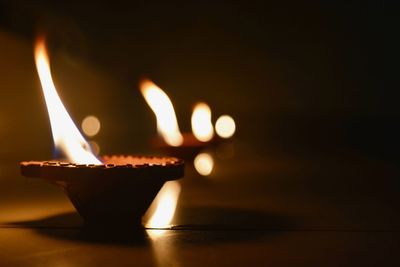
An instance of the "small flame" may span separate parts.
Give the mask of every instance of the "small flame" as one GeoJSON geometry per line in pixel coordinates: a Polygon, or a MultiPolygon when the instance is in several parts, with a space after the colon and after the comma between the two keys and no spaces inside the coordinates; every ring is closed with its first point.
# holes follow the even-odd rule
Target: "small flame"
{"type": "Polygon", "coordinates": [[[214,160],[211,154],[207,153],[201,153],[195,157],[194,162],[194,166],[197,172],[203,176],[207,176],[211,174],[213,170],[214,166],[214,160]]]}
{"type": "Polygon", "coordinates": [[[191,119],[192,131],[195,136],[199,141],[206,142],[210,141],[213,137],[214,133],[213,126],[211,120],[211,110],[209,106],[207,104],[203,103],[199,103],[195,106],[191,119]]]}
{"type": "Polygon", "coordinates": [[[45,41],[43,38],[39,38],[35,45],[35,57],[36,65],[43,91],[50,120],[53,138],[56,149],[60,149],[68,158],[71,161],[75,163],[88,164],[102,164],[90,151],[90,147],[77,128],[63,105],[61,100],[57,93],[55,86],[52,79],[51,74],[48,55],[46,49],[45,41]]]}
{"type": "MultiPolygon", "coordinates": [[[[179,182],[175,181],[168,181],[162,188],[158,194],[155,201],[156,207],[150,218],[146,223],[146,227],[151,228],[164,228],[169,226],[174,216],[179,196],[181,188],[179,182]]],[[[165,231],[161,229],[153,229],[150,233],[155,237],[161,236],[165,231]]]]}
{"type": "Polygon", "coordinates": [[[233,136],[236,130],[236,125],[234,120],[231,116],[227,115],[223,115],[219,117],[216,122],[215,128],[218,135],[223,138],[229,138],[233,136]]]}
{"type": "Polygon", "coordinates": [[[180,146],[183,142],[183,137],[180,132],[174,109],[171,101],[165,92],[150,80],[143,80],[140,84],[140,90],[146,101],[155,114],[157,119],[157,128],[159,133],[167,144],[173,146],[180,146]]]}

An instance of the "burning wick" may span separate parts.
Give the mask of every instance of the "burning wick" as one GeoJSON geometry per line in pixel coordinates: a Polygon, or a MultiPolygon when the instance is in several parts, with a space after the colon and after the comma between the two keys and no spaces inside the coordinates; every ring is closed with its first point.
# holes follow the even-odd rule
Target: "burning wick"
{"type": "Polygon", "coordinates": [[[166,143],[171,146],[178,146],[182,145],[183,141],[183,137],[179,129],[178,123],[176,118],[174,109],[171,101],[165,92],[160,89],[156,84],[149,80],[143,80],[140,85],[141,92],[148,104],[155,114],[157,119],[157,128],[159,133],[163,138],[166,143]]]}
{"type": "Polygon", "coordinates": [[[55,146],[55,148],[61,150],[73,163],[94,164],[101,164],[101,161],[96,158],[91,151],[90,146],[86,141],[75,125],[64,106],[56,90],[51,74],[48,55],[46,49],[44,38],[39,38],[36,43],[35,50],[35,57],[36,65],[44,96],[51,124],[52,133],[55,146]]]}
{"type": "Polygon", "coordinates": [[[197,103],[192,114],[191,120],[192,130],[194,135],[198,140],[202,142],[206,142],[210,141],[213,137],[214,135],[213,126],[211,120],[211,110],[209,106],[207,104],[203,103],[197,103]]]}

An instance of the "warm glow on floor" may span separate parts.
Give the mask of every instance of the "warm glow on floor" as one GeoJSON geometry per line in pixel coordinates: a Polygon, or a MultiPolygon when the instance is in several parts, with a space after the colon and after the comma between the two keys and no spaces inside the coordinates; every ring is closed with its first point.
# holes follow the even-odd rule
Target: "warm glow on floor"
{"type": "MultiPolygon", "coordinates": [[[[179,182],[175,181],[167,181],[164,185],[156,197],[155,202],[156,206],[154,211],[145,225],[148,228],[164,228],[169,227],[172,220],[174,216],[180,192],[181,188],[179,182]]],[[[163,234],[165,230],[161,229],[153,229],[148,231],[149,235],[152,236],[157,237],[163,234]]]]}

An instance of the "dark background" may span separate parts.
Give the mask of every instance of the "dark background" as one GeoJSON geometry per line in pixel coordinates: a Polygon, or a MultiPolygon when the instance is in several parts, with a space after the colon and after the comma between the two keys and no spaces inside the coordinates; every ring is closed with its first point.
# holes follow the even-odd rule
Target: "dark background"
{"type": "Polygon", "coordinates": [[[212,107],[214,120],[218,115],[228,113],[236,119],[238,131],[236,137],[243,151],[249,151],[256,156],[269,156],[290,155],[308,158],[346,154],[392,161],[398,160],[399,136],[398,88],[387,79],[396,69],[389,46],[396,10],[394,6],[384,1],[368,1],[340,4],[335,1],[301,4],[295,2],[273,3],[245,1],[219,2],[189,1],[155,3],[147,1],[98,1],[93,3],[77,1],[17,1],[1,1],[0,8],[0,29],[8,38],[2,40],[2,50],[8,49],[13,53],[1,51],[0,97],[0,135],[3,142],[0,154],[4,157],[14,154],[20,159],[28,159],[32,156],[48,157],[51,152],[50,131],[31,51],[27,47],[32,46],[34,38],[38,32],[45,33],[50,43],[53,72],[59,93],[73,118],[78,121],[90,114],[95,114],[102,122],[102,130],[95,139],[101,146],[103,153],[127,153],[147,151],[147,141],[155,132],[155,119],[137,90],[140,77],[147,76],[163,88],[171,97],[176,109],[181,128],[189,131],[191,108],[196,101],[204,100],[212,107]],[[20,49],[4,41],[11,38],[24,47],[20,49]]]}
{"type": "MultiPolygon", "coordinates": [[[[0,3],[0,266],[7,266],[107,266],[137,263],[141,266],[279,266],[399,266],[400,193],[398,85],[398,27],[395,22],[400,10],[389,1],[330,1],[307,3],[262,1],[198,2],[100,1],[6,1],[0,3]],[[232,115],[237,122],[237,132],[226,152],[236,151],[235,156],[223,158],[210,148],[216,163],[210,177],[199,176],[187,159],[185,178],[178,181],[182,189],[172,225],[177,225],[154,243],[147,236],[125,245],[113,233],[120,225],[85,237],[85,227],[69,201],[60,189],[42,181],[21,177],[18,162],[26,160],[45,160],[51,158],[53,148],[48,117],[33,58],[33,42],[38,33],[45,34],[48,39],[53,77],[64,104],[78,126],[84,117],[90,114],[99,117],[102,127],[100,133],[91,139],[99,143],[102,154],[135,153],[156,153],[147,142],[156,135],[156,119],[138,91],[139,78],[147,76],[163,88],[173,100],[181,129],[189,131],[191,110],[194,103],[201,100],[208,102],[213,111],[213,120],[225,113],[232,115]]],[[[122,231],[127,239],[130,232],[122,231]]]]}

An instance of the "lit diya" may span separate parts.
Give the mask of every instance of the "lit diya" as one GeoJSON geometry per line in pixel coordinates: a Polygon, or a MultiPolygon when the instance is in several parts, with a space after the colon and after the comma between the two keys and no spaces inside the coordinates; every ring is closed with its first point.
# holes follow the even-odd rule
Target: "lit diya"
{"type": "Polygon", "coordinates": [[[183,177],[184,173],[184,161],[173,157],[110,156],[106,156],[100,159],[92,153],[89,145],[74,124],[58,95],[51,76],[48,57],[44,40],[39,38],[35,47],[35,60],[49,115],[55,145],[69,160],[35,162],[33,161],[21,162],[21,174],[28,177],[40,178],[62,187],[79,213],[87,222],[99,224],[105,223],[132,224],[140,224],[141,218],[165,182],[183,177]]]}
{"type": "Polygon", "coordinates": [[[206,148],[216,143],[220,139],[214,138],[214,132],[211,120],[211,110],[207,104],[203,103],[199,103],[195,105],[192,116],[191,121],[193,133],[181,133],[178,124],[173,105],[167,94],[153,82],[147,79],[141,81],[140,86],[140,90],[146,101],[156,116],[159,137],[153,139],[152,144],[154,147],[159,149],[168,155],[175,155],[187,159],[192,159],[200,152],[206,148]]]}
{"type": "Polygon", "coordinates": [[[27,177],[41,178],[62,188],[70,199],[77,211],[89,223],[133,223],[138,224],[158,192],[166,181],[177,179],[184,176],[184,166],[183,161],[170,157],[106,156],[102,158],[103,164],[79,164],[62,161],[46,161],[42,162],[30,161],[21,163],[21,174],[27,177]]]}

